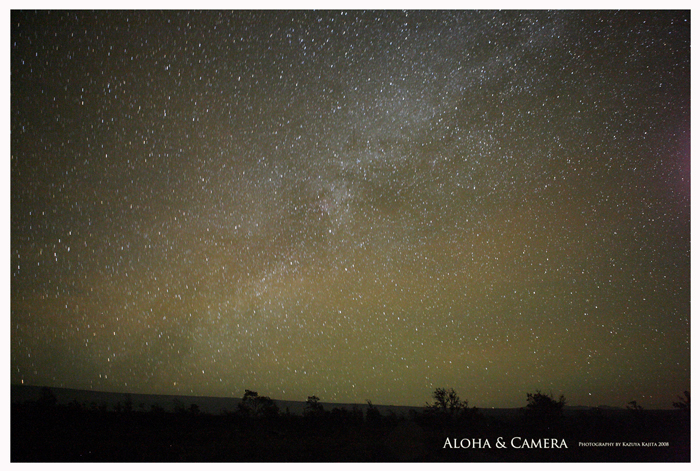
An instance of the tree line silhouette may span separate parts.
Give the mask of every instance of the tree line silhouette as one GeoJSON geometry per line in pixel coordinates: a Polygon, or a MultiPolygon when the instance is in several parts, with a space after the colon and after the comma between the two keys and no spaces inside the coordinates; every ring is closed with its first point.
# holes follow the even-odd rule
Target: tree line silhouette
{"type": "Polygon", "coordinates": [[[566,398],[540,392],[527,393],[525,407],[504,413],[472,407],[458,396],[454,389],[437,388],[423,408],[414,408],[399,414],[392,410],[382,411],[369,400],[362,406],[325,408],[318,396],[308,396],[301,415],[281,410],[272,398],[247,389],[234,410],[213,414],[201,410],[197,404],[186,404],[176,398],[168,409],[158,404],[134,404],[130,394],[110,409],[105,403],[59,403],[50,388],[42,388],[38,400],[12,404],[11,429],[11,461],[16,462],[130,461],[145,462],[199,461],[299,462],[456,461],[690,461],[690,395],[687,390],[671,410],[647,410],[632,400],[625,409],[566,409],[566,398]],[[496,449],[493,445],[498,437],[517,437],[564,440],[568,446],[563,449],[518,450],[509,448],[496,449]],[[446,447],[446,439],[479,439],[482,446],[487,439],[490,446],[446,447]],[[579,442],[629,442],[627,447],[580,447],[579,442]],[[668,443],[664,446],[644,447],[634,445],[648,442],[668,443]]]}

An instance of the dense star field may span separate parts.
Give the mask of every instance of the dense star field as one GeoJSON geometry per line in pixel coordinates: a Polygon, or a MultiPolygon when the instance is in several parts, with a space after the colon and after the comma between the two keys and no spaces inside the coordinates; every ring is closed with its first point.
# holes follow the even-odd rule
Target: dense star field
{"type": "Polygon", "coordinates": [[[690,385],[690,12],[275,12],[11,12],[11,382],[122,392],[242,397],[245,388],[276,399],[304,400],[313,394],[328,402],[422,405],[437,387],[452,388],[476,407],[520,407],[535,389],[565,395],[569,404],[623,406],[633,399],[646,408],[668,408],[690,385]]]}

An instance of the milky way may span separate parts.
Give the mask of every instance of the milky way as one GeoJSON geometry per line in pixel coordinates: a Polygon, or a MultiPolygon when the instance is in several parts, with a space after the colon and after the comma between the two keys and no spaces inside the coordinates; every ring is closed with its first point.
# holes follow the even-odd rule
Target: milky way
{"type": "Polygon", "coordinates": [[[241,397],[246,388],[277,399],[302,400],[316,394],[322,401],[422,405],[436,387],[452,388],[476,407],[520,407],[535,389],[565,395],[570,404],[623,406],[633,399],[644,407],[669,407],[690,383],[690,12],[144,12],[11,12],[11,382],[125,392],[241,397]]]}

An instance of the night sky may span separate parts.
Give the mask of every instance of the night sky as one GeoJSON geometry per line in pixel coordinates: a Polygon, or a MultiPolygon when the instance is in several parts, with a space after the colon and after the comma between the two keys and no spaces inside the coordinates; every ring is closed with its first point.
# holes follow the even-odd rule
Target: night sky
{"type": "Polygon", "coordinates": [[[534,390],[566,396],[568,404],[624,406],[633,399],[646,408],[667,408],[690,384],[690,12],[472,12],[249,12],[11,12],[11,383],[110,391],[240,397],[247,388],[276,399],[303,400],[314,394],[327,402],[423,405],[436,387],[453,388],[474,407],[521,407],[534,390]]]}

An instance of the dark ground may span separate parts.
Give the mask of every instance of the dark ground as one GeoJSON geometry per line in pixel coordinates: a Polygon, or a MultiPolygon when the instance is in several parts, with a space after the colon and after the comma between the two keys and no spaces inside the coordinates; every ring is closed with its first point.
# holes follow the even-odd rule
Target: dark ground
{"type": "Polygon", "coordinates": [[[559,418],[530,417],[522,410],[507,414],[497,414],[471,409],[459,415],[431,413],[426,410],[409,410],[408,414],[383,413],[376,407],[338,407],[299,414],[284,412],[245,414],[239,411],[214,414],[200,411],[198,405],[178,402],[168,410],[156,405],[147,410],[132,404],[129,397],[112,408],[105,403],[59,403],[48,394],[40,399],[13,403],[11,413],[11,462],[375,462],[396,461],[437,462],[473,461],[497,462],[688,462],[690,458],[690,417],[686,410],[655,410],[595,409],[569,410],[559,418]],[[566,442],[566,448],[531,449],[511,447],[512,437],[527,439],[552,438],[566,442]],[[612,446],[581,446],[580,442],[612,442],[612,446]],[[449,438],[454,447],[454,441],[470,448],[451,448],[444,443],[449,438]],[[499,436],[507,446],[500,448],[496,445],[499,436]],[[472,439],[481,440],[481,447],[476,446],[472,439]]]}

